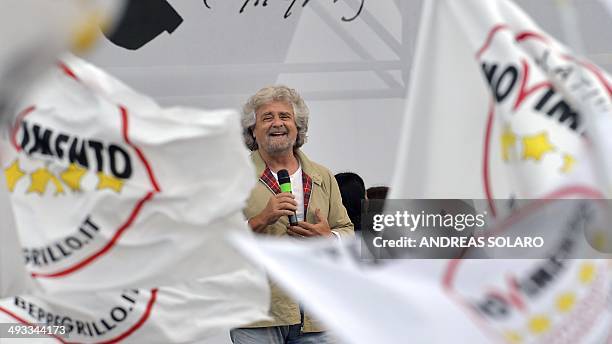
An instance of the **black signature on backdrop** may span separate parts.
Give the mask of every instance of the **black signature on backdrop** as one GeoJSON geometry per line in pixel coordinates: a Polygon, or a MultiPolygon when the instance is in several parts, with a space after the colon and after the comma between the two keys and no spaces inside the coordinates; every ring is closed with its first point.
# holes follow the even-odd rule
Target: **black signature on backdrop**
{"type": "MultiPolygon", "coordinates": [[[[154,39],[160,34],[165,31],[171,34],[181,25],[183,19],[175,9],[165,0],[128,0],[122,17],[112,32],[106,35],[109,40],[118,46],[131,50],[137,50],[154,39]]],[[[245,0],[239,10],[239,13],[244,13],[248,5],[267,7],[269,3],[280,3],[279,0],[274,1],[264,0],[245,0]]],[[[342,21],[349,22],[355,20],[361,13],[364,6],[365,0],[361,0],[359,8],[355,14],[351,17],[342,16],[342,21]]],[[[284,16],[285,19],[291,16],[294,7],[300,6],[297,0],[289,0],[291,1],[286,9],[284,16]]],[[[203,0],[203,5],[209,9],[212,9],[209,3],[212,0],[203,0]]],[[[301,7],[304,8],[309,4],[310,0],[301,0],[301,7]]],[[[329,0],[335,4],[339,0],[329,0]]]]}
{"type": "MultiPolygon", "coordinates": [[[[245,0],[238,13],[243,13],[248,5],[252,3],[253,7],[258,6],[261,2],[261,6],[264,7],[268,6],[268,0],[245,0]]],[[[344,16],[341,19],[344,21],[348,22],[352,21],[358,17],[361,13],[364,6],[365,0],[361,0],[360,6],[356,13],[352,17],[348,18],[344,16]]],[[[291,0],[291,1],[284,14],[284,19],[288,18],[292,14],[292,10],[296,4],[297,0],[291,0]]],[[[302,8],[306,7],[311,0],[304,0],[301,4],[302,8]]],[[[203,0],[204,4],[207,8],[212,9],[208,2],[212,0],[203,0]]],[[[332,0],[334,4],[338,2],[338,0],[332,0]]]]}

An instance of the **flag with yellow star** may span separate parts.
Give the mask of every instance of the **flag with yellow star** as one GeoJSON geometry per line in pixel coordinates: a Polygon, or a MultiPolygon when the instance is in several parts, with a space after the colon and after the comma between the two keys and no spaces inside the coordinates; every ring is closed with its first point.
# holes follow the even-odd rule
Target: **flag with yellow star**
{"type": "MultiPolygon", "coordinates": [[[[250,160],[242,142],[237,112],[229,110],[211,111],[183,108],[163,109],[147,96],[139,94],[98,68],[74,56],[64,56],[55,69],[41,79],[20,104],[9,132],[0,142],[0,153],[3,174],[0,198],[7,195],[10,205],[0,209],[3,227],[9,220],[3,213],[12,209],[15,235],[20,237],[21,245],[16,244],[13,237],[2,237],[0,259],[9,251],[26,264],[22,275],[29,274],[43,295],[41,299],[23,299],[56,314],[91,322],[91,328],[119,303],[124,302],[114,316],[127,321],[108,325],[98,339],[110,341],[132,335],[134,327],[144,326],[134,341],[157,341],[172,342],[198,338],[211,331],[265,318],[269,302],[266,276],[229,246],[225,239],[228,233],[250,233],[243,219],[242,208],[253,184],[250,160]],[[149,337],[182,316],[209,319],[211,325],[197,328],[180,340],[172,333],[155,338],[149,337]],[[201,299],[201,292],[223,293],[228,314],[212,315],[209,301],[201,299]],[[173,309],[173,294],[193,305],[189,315],[183,311],[151,313],[150,309],[173,309]],[[141,288],[137,295],[108,295],[114,291],[141,288]],[[47,298],[58,292],[70,292],[71,300],[47,298]],[[84,304],[91,311],[87,314],[81,313],[84,304]],[[71,299],[85,293],[81,302],[71,299]],[[12,251],[5,250],[3,245],[12,245],[12,251]],[[166,286],[154,292],[148,288],[166,286]]],[[[31,320],[15,300],[0,300],[0,318],[11,314],[31,320]]],[[[0,292],[8,289],[0,273],[0,292]]],[[[81,331],[73,340],[88,341],[81,331]]]]}
{"type": "MultiPolygon", "coordinates": [[[[58,55],[69,49],[84,53],[100,35],[101,20],[110,25],[121,11],[125,0],[89,0],[81,1],[65,0],[53,2],[42,2],[34,0],[4,0],[0,5],[0,77],[0,127],[4,136],[8,131],[7,125],[13,114],[19,110],[19,101],[35,83],[38,76],[44,73],[56,63],[58,55]]],[[[12,207],[4,202],[5,193],[23,192],[29,187],[25,181],[30,179],[29,171],[21,170],[18,159],[10,161],[2,159],[0,194],[0,253],[0,295],[5,295],[6,287],[12,287],[13,292],[22,287],[23,292],[29,291],[23,286],[28,283],[22,280],[25,274],[21,263],[23,259],[20,246],[16,241],[15,227],[11,212],[12,207]]],[[[46,180],[55,189],[48,191],[57,195],[63,194],[63,188],[56,179],[40,170],[30,191],[40,196],[46,180]]]]}
{"type": "Polygon", "coordinates": [[[606,306],[607,291],[611,286],[609,261],[598,259],[569,259],[554,271],[556,262],[550,259],[525,260],[521,259],[403,259],[387,264],[359,269],[359,258],[351,255],[350,250],[341,248],[332,242],[306,245],[280,240],[244,238],[236,243],[239,250],[256,262],[266,267],[274,280],[301,300],[306,307],[350,343],[363,344],[376,342],[393,343],[405,343],[417,338],[424,338],[428,341],[450,343],[460,336],[462,342],[477,343],[556,343],[561,335],[578,342],[597,343],[600,338],[608,336],[610,316],[606,306]],[[349,331],[337,332],[347,322],[359,325],[349,331]],[[600,324],[604,329],[582,330],[600,324]],[[378,317],[363,317],[379,310],[378,317]],[[353,298],[343,297],[350,288],[353,298]],[[421,319],[406,323],[406,318],[421,319]],[[331,275],[335,283],[326,283],[331,275]],[[377,329],[374,333],[366,324],[377,329]],[[355,289],[355,283],[362,287],[355,289]]]}
{"type": "MultiPolygon", "coordinates": [[[[506,245],[498,250],[467,250],[466,255],[484,253],[509,253],[510,261],[459,260],[437,270],[404,265],[406,276],[421,272],[428,279],[437,281],[451,301],[464,310],[461,314],[474,320],[463,326],[441,325],[455,336],[485,335],[469,342],[546,343],[560,341],[589,343],[609,340],[609,324],[612,319],[609,308],[594,306],[606,300],[605,292],[610,286],[610,269],[604,261],[587,259],[591,257],[604,258],[612,246],[612,224],[609,205],[612,170],[612,80],[607,72],[575,53],[544,31],[515,3],[505,0],[438,0],[425,5],[412,71],[396,165],[390,187],[389,199],[462,199],[485,200],[476,206],[477,210],[486,210],[497,225],[488,234],[498,239],[518,234],[531,238],[541,234],[552,247],[536,260],[520,259],[538,251],[517,249],[506,245]],[[553,252],[558,252],[560,265],[555,268],[542,263],[548,259],[557,261],[553,252]],[[572,253],[571,258],[563,252],[565,246],[572,253]]],[[[289,257],[264,244],[253,244],[247,250],[255,260],[282,262],[273,277],[279,279],[297,272],[289,259],[301,260],[303,256],[289,257]]],[[[308,295],[297,292],[308,308],[316,307],[322,295],[308,295]]],[[[350,342],[358,343],[373,339],[365,333],[355,333],[350,342]]],[[[313,290],[302,279],[284,287],[313,290]]],[[[387,338],[388,342],[410,341],[395,328],[396,337],[387,338]]],[[[439,341],[453,341],[452,336],[439,341]]],[[[385,310],[394,306],[390,301],[385,310]]]]}

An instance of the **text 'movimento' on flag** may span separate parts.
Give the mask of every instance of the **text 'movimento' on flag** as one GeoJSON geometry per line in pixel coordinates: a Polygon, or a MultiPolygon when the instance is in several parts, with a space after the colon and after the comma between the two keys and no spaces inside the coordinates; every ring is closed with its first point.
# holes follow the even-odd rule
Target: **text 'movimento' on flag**
{"type": "Polygon", "coordinates": [[[130,287],[156,287],[249,268],[244,260],[226,245],[224,238],[229,231],[248,232],[240,212],[253,182],[251,166],[242,144],[237,114],[229,110],[207,111],[182,108],[162,109],[149,98],[134,91],[97,68],[74,57],[67,56],[43,78],[22,102],[11,127],[5,133],[2,148],[2,165],[15,214],[16,225],[21,239],[26,267],[39,286],[46,291],[89,291],[130,287]]]}
{"type": "Polygon", "coordinates": [[[237,114],[229,110],[209,111],[181,108],[162,109],[150,98],[139,94],[99,69],[75,57],[67,56],[43,78],[23,100],[10,128],[4,131],[1,154],[6,190],[12,204],[17,232],[21,240],[22,252],[12,253],[13,263],[20,266],[22,258],[38,292],[31,295],[21,294],[0,300],[0,318],[4,322],[61,326],[65,332],[57,339],[81,342],[126,341],[131,342],[181,342],[199,340],[223,330],[266,318],[270,301],[267,280],[261,270],[253,266],[225,242],[228,233],[250,234],[241,211],[253,182],[252,167],[243,146],[237,114]]]}

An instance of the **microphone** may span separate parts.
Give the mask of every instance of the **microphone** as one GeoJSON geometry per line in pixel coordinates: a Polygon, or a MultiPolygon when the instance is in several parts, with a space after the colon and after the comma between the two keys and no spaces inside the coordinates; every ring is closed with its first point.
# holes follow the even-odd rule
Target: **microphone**
{"type": "MultiPolygon", "coordinates": [[[[278,180],[281,191],[281,192],[285,192],[292,193],[291,181],[289,175],[288,171],[286,169],[282,169],[277,172],[278,180]]],[[[298,224],[297,216],[295,212],[292,215],[288,216],[289,221],[290,225],[295,226],[299,225],[298,224]]]]}

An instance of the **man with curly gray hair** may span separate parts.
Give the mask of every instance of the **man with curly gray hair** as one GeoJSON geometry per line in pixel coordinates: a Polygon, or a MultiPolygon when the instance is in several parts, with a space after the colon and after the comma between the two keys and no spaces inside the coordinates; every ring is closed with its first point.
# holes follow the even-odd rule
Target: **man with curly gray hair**
{"type": "MultiPolygon", "coordinates": [[[[309,110],[301,96],[293,89],[283,86],[270,86],[260,90],[247,101],[243,108],[242,125],[245,144],[252,151],[251,158],[255,167],[258,182],[252,191],[244,211],[250,227],[256,233],[278,236],[290,236],[301,239],[313,237],[327,237],[333,240],[354,234],[353,226],[342,203],[339,188],[333,174],[326,168],[310,160],[299,148],[306,142],[309,110]],[[283,169],[287,170],[291,180],[292,192],[282,192],[279,186],[277,172],[283,169]],[[297,216],[297,225],[290,225],[288,218],[291,214],[297,216]]],[[[246,327],[232,330],[230,336],[233,342],[239,344],[330,343],[330,339],[317,322],[304,312],[298,303],[287,296],[275,284],[271,282],[271,303],[270,316],[273,320],[254,323],[246,327]]]]}

